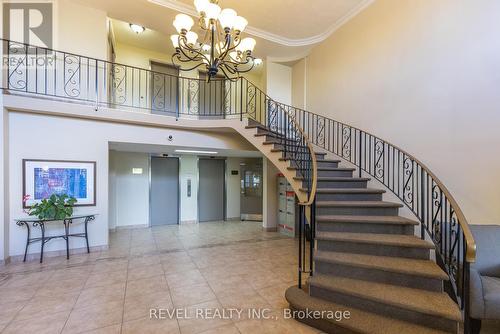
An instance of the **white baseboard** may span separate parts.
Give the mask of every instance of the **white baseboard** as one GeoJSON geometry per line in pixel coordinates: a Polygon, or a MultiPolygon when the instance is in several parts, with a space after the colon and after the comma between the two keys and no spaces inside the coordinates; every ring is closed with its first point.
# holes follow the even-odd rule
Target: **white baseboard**
{"type": "Polygon", "coordinates": [[[115,230],[119,230],[136,229],[143,228],[147,228],[150,226],[147,224],[136,224],[138,225],[133,225],[117,226],[113,229],[115,230]]]}
{"type": "MultiPolygon", "coordinates": [[[[44,258],[47,258],[61,256],[66,256],[66,250],[65,250],[49,251],[44,251],[44,258]]],[[[82,254],[87,252],[87,248],[83,247],[79,248],[69,249],[70,256],[73,255],[82,254]]],[[[23,262],[24,254],[20,255],[10,256],[9,263],[23,262]]],[[[31,253],[27,255],[26,262],[30,261],[39,260],[40,256],[40,253],[31,253]]],[[[103,245],[101,246],[94,246],[90,247],[90,252],[101,251],[109,249],[108,245],[103,245]]]]}

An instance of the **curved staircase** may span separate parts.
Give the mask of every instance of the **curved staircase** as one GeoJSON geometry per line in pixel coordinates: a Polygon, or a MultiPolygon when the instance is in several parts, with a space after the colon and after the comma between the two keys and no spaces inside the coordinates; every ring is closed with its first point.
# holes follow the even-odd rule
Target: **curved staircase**
{"type": "Polygon", "coordinates": [[[335,160],[320,160],[317,168],[321,170],[316,195],[316,244],[314,256],[313,275],[308,278],[305,289],[290,287],[285,294],[292,310],[314,310],[349,311],[351,319],[297,319],[329,333],[457,333],[462,317],[459,307],[443,290],[443,282],[449,280],[448,275],[429,257],[435,245],[414,235],[419,222],[398,215],[402,204],[383,201],[382,196],[385,190],[368,188],[369,178],[354,177],[352,169],[340,168],[335,160]]]}
{"type": "MultiPolygon", "coordinates": [[[[287,289],[286,296],[292,310],[315,311],[349,311],[349,319],[296,319],[329,333],[457,333],[462,317],[459,306],[443,291],[443,283],[450,278],[430,257],[435,245],[414,235],[419,222],[398,215],[402,204],[383,201],[385,190],[367,187],[370,178],[353,176],[355,168],[340,166],[341,159],[326,159],[327,153],[316,151],[317,169],[315,250],[313,260],[313,271],[302,290],[295,286],[287,289]]],[[[286,153],[279,133],[250,119],[245,129],[245,136],[265,154],[286,176],[301,202],[307,201],[310,183],[305,178],[297,161],[286,153]]]]}

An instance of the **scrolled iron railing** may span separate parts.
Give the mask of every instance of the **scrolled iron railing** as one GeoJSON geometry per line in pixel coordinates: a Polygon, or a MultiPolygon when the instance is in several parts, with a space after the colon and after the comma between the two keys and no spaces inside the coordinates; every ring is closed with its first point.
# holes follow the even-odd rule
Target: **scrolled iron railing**
{"type": "Polygon", "coordinates": [[[301,202],[299,213],[299,285],[304,273],[313,274],[312,263],[315,220],[316,161],[312,144],[336,155],[357,167],[360,177],[363,172],[370,175],[394,193],[411,211],[421,223],[421,238],[429,237],[436,246],[436,261],[449,274],[450,280],[447,291],[468,316],[469,284],[469,265],[475,261],[475,243],[464,214],[449,191],[434,173],[418,159],[396,146],[370,133],[333,119],[274,101],[256,86],[244,78],[234,82],[217,78],[209,83],[199,78],[187,78],[60,51],[25,44],[2,39],[2,47],[4,56],[2,89],[11,93],[35,95],[41,97],[69,100],[94,105],[97,111],[101,107],[127,109],[175,117],[202,118],[249,118],[269,130],[276,147],[281,147],[284,157],[292,161],[302,179],[307,200],[301,202]],[[311,240],[308,248],[306,239],[311,240]]]}
{"type": "Polygon", "coordinates": [[[450,281],[445,287],[446,292],[455,300],[464,312],[466,323],[466,333],[468,329],[469,287],[469,276],[470,264],[475,261],[476,251],[476,245],[465,216],[454,198],[446,187],[432,171],[417,158],[398,147],[370,133],[344,123],[294,107],[290,106],[288,111],[299,124],[314,145],[334,154],[356,166],[359,178],[365,172],[381,183],[399,198],[421,223],[421,238],[430,238],[435,246],[437,264],[448,274],[450,281]]]}

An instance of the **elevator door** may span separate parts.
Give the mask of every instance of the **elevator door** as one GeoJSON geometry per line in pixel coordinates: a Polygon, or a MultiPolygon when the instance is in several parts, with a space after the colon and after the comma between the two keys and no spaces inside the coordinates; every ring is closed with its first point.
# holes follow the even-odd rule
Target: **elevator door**
{"type": "Polygon", "coordinates": [[[151,219],[151,226],[177,224],[179,220],[179,161],[177,158],[151,157],[151,197],[150,201],[151,219]]]}
{"type": "Polygon", "coordinates": [[[199,159],[199,222],[218,221],[224,220],[224,205],[225,197],[224,193],[225,183],[225,161],[218,159],[199,159]]]}

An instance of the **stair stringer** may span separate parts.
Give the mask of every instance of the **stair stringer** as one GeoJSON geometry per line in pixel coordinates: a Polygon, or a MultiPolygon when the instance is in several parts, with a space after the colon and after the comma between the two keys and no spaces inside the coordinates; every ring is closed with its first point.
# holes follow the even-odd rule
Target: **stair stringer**
{"type": "Polygon", "coordinates": [[[290,170],[288,169],[291,165],[289,160],[284,161],[279,159],[283,157],[282,152],[272,152],[273,145],[266,145],[262,144],[266,141],[266,136],[254,136],[258,133],[258,128],[246,128],[248,125],[248,120],[233,124],[233,129],[235,130],[262,153],[267,159],[271,161],[274,165],[283,175],[290,184],[300,203],[301,202],[306,202],[308,198],[307,194],[301,191],[302,185],[302,181],[296,180],[294,179],[297,175],[295,170],[290,170]]]}

